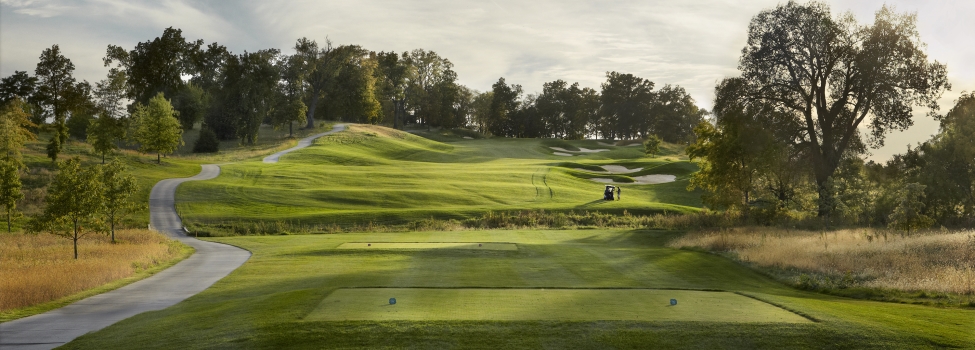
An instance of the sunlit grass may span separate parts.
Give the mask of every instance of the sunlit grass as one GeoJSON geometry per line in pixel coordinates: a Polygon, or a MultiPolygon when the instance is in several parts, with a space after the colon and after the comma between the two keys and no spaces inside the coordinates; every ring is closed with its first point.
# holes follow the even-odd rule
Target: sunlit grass
{"type": "Polygon", "coordinates": [[[0,234],[0,314],[16,314],[16,310],[54,301],[115,281],[143,274],[158,267],[168,265],[189,255],[191,248],[177,241],[171,240],[157,232],[145,230],[121,230],[116,233],[117,243],[111,243],[110,238],[103,235],[91,235],[80,239],[78,248],[79,258],[74,260],[72,241],[49,234],[0,234]]]}

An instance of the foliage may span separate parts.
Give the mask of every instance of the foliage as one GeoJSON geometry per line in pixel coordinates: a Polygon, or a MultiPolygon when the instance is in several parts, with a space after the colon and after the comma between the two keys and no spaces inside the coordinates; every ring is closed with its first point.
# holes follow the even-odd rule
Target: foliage
{"type": "Polygon", "coordinates": [[[133,49],[128,51],[116,45],[109,45],[103,60],[105,67],[114,65],[118,72],[123,72],[127,81],[128,97],[142,104],[148,104],[153,97],[160,93],[170,96],[175,94],[184,87],[183,74],[193,73],[199,60],[195,60],[200,53],[202,39],[194,42],[187,41],[182,35],[182,30],[169,27],[164,30],[161,36],[149,41],[138,43],[133,49]]]}
{"type": "Polygon", "coordinates": [[[29,129],[36,126],[29,120],[29,116],[25,109],[26,105],[20,98],[15,96],[0,107],[0,155],[2,155],[4,161],[11,162],[18,165],[21,164],[22,154],[21,150],[26,142],[33,140],[37,137],[29,129]]]}
{"type": "Polygon", "coordinates": [[[143,153],[157,152],[157,164],[161,161],[159,156],[163,153],[170,154],[183,144],[181,127],[170,102],[160,93],[148,101],[148,105],[137,104],[132,117],[134,125],[133,140],[139,144],[139,151],[143,153]]]}
{"type": "Polygon", "coordinates": [[[193,129],[195,123],[201,121],[208,106],[208,99],[203,89],[194,84],[190,83],[178,90],[173,99],[174,108],[178,113],[178,118],[184,130],[189,130],[193,129]]]}
{"type": "Polygon", "coordinates": [[[652,134],[647,136],[647,137],[643,144],[644,148],[644,153],[651,157],[655,157],[659,153],[660,149],[660,145],[662,141],[660,138],[653,134],[652,134]]]}
{"type": "Polygon", "coordinates": [[[219,151],[219,140],[217,136],[211,129],[207,128],[203,128],[200,132],[199,136],[193,147],[193,153],[215,153],[219,151]]]}
{"type": "Polygon", "coordinates": [[[103,223],[101,215],[104,205],[104,192],[98,168],[92,167],[83,167],[77,157],[58,163],[59,171],[49,188],[46,200],[47,205],[41,215],[33,218],[27,230],[34,232],[47,232],[72,240],[74,244],[74,259],[78,258],[77,244],[79,239],[93,232],[97,232],[103,223]]]}
{"type": "Polygon", "coordinates": [[[115,234],[116,228],[121,222],[137,205],[132,199],[138,188],[136,182],[135,177],[130,174],[123,163],[117,159],[115,159],[101,169],[101,184],[104,191],[102,195],[103,203],[101,207],[104,222],[108,224],[112,242],[115,243],[115,234]]]}
{"type": "Polygon", "coordinates": [[[934,220],[923,214],[924,202],[923,204],[925,186],[917,183],[910,183],[905,185],[899,194],[899,202],[890,215],[889,220],[889,227],[909,231],[927,228],[934,224],[934,220]]]}
{"type": "Polygon", "coordinates": [[[92,121],[88,128],[87,137],[87,141],[93,148],[96,153],[101,155],[102,163],[105,163],[105,156],[118,149],[117,143],[115,141],[124,137],[124,130],[119,120],[111,118],[109,113],[105,112],[96,119],[92,121]]]}
{"type": "Polygon", "coordinates": [[[878,146],[883,144],[884,135],[891,130],[903,130],[912,125],[912,107],[926,105],[936,109],[936,100],[948,86],[945,65],[936,62],[929,63],[916,27],[916,16],[912,14],[897,14],[887,5],[878,10],[873,25],[859,25],[852,16],[832,17],[827,4],[812,2],[805,5],[791,2],[760,12],[749,25],[747,46],[743,49],[739,67],[750,99],[759,100],[788,112],[775,115],[784,132],[792,134],[791,147],[800,148],[810,159],[820,195],[819,216],[828,215],[831,194],[826,184],[845,155],[863,148],[865,143],[878,146]],[[858,130],[865,120],[869,134],[865,139],[858,130]]]}
{"type": "Polygon", "coordinates": [[[17,163],[12,159],[0,160],[0,203],[6,211],[7,231],[12,232],[12,218],[15,213],[17,202],[25,197],[21,191],[22,185],[20,178],[20,168],[17,163]]]}

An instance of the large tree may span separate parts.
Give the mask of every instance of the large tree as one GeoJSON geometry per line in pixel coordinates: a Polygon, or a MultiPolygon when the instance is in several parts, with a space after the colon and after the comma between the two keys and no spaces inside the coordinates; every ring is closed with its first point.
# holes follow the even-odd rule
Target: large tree
{"type": "Polygon", "coordinates": [[[405,88],[405,99],[407,107],[412,110],[420,122],[433,126],[454,126],[453,109],[459,91],[456,83],[457,73],[452,69],[453,65],[448,59],[441,57],[435,52],[421,49],[417,49],[410,52],[403,53],[402,58],[408,66],[409,72],[406,77],[405,88]]]}
{"type": "Polygon", "coordinates": [[[279,104],[275,107],[271,117],[271,125],[277,128],[282,126],[287,125],[289,130],[289,137],[293,137],[293,126],[295,122],[300,124],[305,122],[308,109],[303,100],[304,73],[302,70],[300,58],[295,55],[282,57],[278,62],[278,70],[280,70],[281,80],[278,86],[280,97],[277,102],[279,104]]]}
{"type": "Polygon", "coordinates": [[[68,135],[67,128],[65,124],[67,116],[73,102],[77,100],[76,86],[73,74],[75,67],[71,60],[63,56],[58,45],[54,45],[50,48],[43,50],[35,70],[35,74],[38,79],[38,100],[43,110],[40,112],[44,114],[43,120],[53,116],[55,127],[55,133],[48,145],[48,154],[52,161],[56,159],[67,139],[68,135]]]}
{"type": "Polygon", "coordinates": [[[183,75],[188,75],[197,71],[196,65],[205,63],[204,55],[200,53],[202,44],[201,40],[191,42],[182,37],[182,30],[169,27],[164,30],[162,35],[150,41],[138,43],[133,50],[127,51],[119,46],[109,45],[103,63],[107,68],[114,63],[117,69],[124,71],[128,80],[129,97],[140,103],[145,104],[158,93],[162,92],[168,96],[172,96],[184,87],[183,75]]]}
{"type": "Polygon", "coordinates": [[[139,151],[143,153],[157,153],[157,163],[161,163],[161,154],[174,152],[179,146],[183,145],[182,134],[182,128],[176,116],[176,112],[169,101],[164,97],[163,93],[159,93],[149,101],[148,105],[137,104],[133,116],[133,140],[139,144],[139,151]]]}
{"type": "Polygon", "coordinates": [[[367,50],[355,45],[342,45],[333,50],[334,57],[332,62],[337,72],[334,79],[328,84],[325,94],[330,98],[324,103],[326,115],[332,119],[364,123],[375,123],[381,121],[382,113],[380,104],[375,95],[375,77],[376,61],[369,57],[367,50]]]}
{"type": "Polygon", "coordinates": [[[881,145],[889,130],[902,130],[912,126],[912,107],[926,105],[936,109],[936,100],[948,86],[945,66],[937,61],[929,62],[918,33],[915,14],[898,14],[885,5],[877,12],[873,25],[862,25],[849,15],[834,18],[826,4],[815,2],[801,4],[791,1],[755,15],[749,26],[747,46],[742,50],[739,68],[750,91],[749,98],[768,102],[788,112],[781,114],[782,118],[793,119],[802,131],[792,143],[806,149],[811,159],[817,184],[820,188],[819,215],[828,215],[830,193],[826,184],[836,170],[844,154],[859,144],[881,145]],[[858,132],[862,124],[869,132],[866,138],[858,132]]]}
{"type": "Polygon", "coordinates": [[[512,118],[521,106],[521,102],[522,86],[515,84],[507,84],[502,76],[496,83],[492,85],[491,100],[488,110],[487,117],[487,128],[494,136],[512,137],[516,136],[516,130],[512,118]]]}
{"type": "Polygon", "coordinates": [[[0,159],[21,166],[22,149],[27,141],[35,140],[36,136],[30,130],[34,125],[29,119],[27,112],[25,111],[26,105],[19,97],[15,97],[0,107],[0,159]]]}
{"type": "Polygon", "coordinates": [[[326,90],[339,73],[335,58],[335,49],[327,38],[324,47],[319,48],[317,42],[303,37],[296,42],[295,49],[296,65],[301,69],[304,80],[307,86],[308,108],[306,120],[306,128],[314,128],[314,119],[320,98],[325,97],[326,90]]]}
{"type": "Polygon", "coordinates": [[[655,98],[653,82],[633,75],[614,72],[606,72],[607,81],[602,84],[601,98],[600,121],[602,125],[600,132],[603,138],[613,139],[618,138],[630,139],[631,138],[647,136],[655,122],[651,119],[650,110],[655,98]]]}

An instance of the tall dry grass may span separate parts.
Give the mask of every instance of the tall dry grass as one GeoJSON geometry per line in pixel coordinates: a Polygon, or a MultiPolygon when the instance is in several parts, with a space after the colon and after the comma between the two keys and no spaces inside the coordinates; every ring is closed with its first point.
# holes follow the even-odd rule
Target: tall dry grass
{"type": "Polygon", "coordinates": [[[794,277],[796,284],[809,288],[858,287],[893,289],[912,292],[922,291],[965,294],[975,294],[975,231],[935,231],[905,235],[895,231],[872,229],[854,229],[823,232],[788,230],[776,228],[735,228],[726,230],[690,233],[670,243],[672,247],[696,247],[715,252],[730,253],[739,260],[763,267],[803,273],[794,277]]]}
{"type": "Polygon", "coordinates": [[[58,299],[117,280],[132,276],[139,272],[184,257],[187,247],[154,231],[142,230],[122,230],[116,232],[118,243],[112,244],[108,236],[92,235],[79,240],[79,259],[73,259],[72,245],[70,240],[48,234],[0,234],[0,312],[31,306],[58,299]]]}

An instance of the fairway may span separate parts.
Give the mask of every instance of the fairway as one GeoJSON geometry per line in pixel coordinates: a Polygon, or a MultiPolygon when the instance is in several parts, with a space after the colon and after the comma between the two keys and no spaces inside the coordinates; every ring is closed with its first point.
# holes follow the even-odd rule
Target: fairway
{"type": "Polygon", "coordinates": [[[357,242],[342,243],[337,249],[404,249],[408,250],[413,249],[417,250],[440,249],[486,250],[496,250],[513,251],[518,249],[516,244],[512,243],[488,243],[454,242],[379,242],[375,243],[357,242]]]}
{"type": "Polygon", "coordinates": [[[676,290],[630,289],[468,289],[394,288],[356,288],[335,290],[305,319],[309,321],[344,321],[439,320],[443,321],[480,320],[524,321],[533,320],[592,321],[614,320],[637,321],[687,321],[765,323],[803,323],[812,321],[791,312],[751,298],[728,292],[676,290]],[[393,306],[387,301],[394,296],[397,300],[393,306]],[[670,306],[670,299],[677,299],[677,305],[670,306]]]}
{"type": "Polygon", "coordinates": [[[350,124],[347,130],[320,138],[310,147],[281,156],[279,163],[267,163],[257,160],[224,165],[220,176],[210,181],[186,184],[178,189],[178,208],[189,225],[224,225],[229,223],[271,221],[316,228],[338,225],[362,224],[399,225],[430,219],[463,219],[482,216],[486,212],[532,210],[644,214],[697,212],[702,205],[699,193],[686,191],[690,174],[698,169],[682,154],[680,146],[670,146],[666,154],[655,158],[646,157],[641,149],[630,147],[601,146],[594,140],[561,141],[534,139],[468,139],[421,133],[417,135],[379,126],[350,124]],[[622,201],[602,201],[604,187],[593,178],[622,183],[622,201]],[[568,159],[553,154],[547,145],[556,143],[560,146],[608,150],[596,153],[580,153],[568,159]],[[616,170],[627,169],[626,173],[606,173],[606,169],[616,170]]]}

